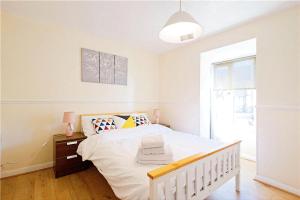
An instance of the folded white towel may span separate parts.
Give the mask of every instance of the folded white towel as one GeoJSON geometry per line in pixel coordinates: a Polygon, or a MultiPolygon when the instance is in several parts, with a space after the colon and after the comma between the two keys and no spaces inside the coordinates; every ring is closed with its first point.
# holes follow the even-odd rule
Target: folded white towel
{"type": "Polygon", "coordinates": [[[165,151],[165,153],[163,154],[149,154],[147,155],[143,154],[141,146],[139,149],[137,155],[137,160],[140,161],[172,161],[173,159],[173,155],[171,150],[169,146],[166,146],[165,151]]]}
{"type": "Polygon", "coordinates": [[[142,137],[141,144],[143,149],[144,148],[153,148],[164,147],[164,140],[162,135],[154,135],[150,136],[146,136],[142,137]]]}
{"type": "Polygon", "coordinates": [[[153,148],[142,148],[142,152],[144,155],[155,154],[164,154],[165,152],[165,147],[157,147],[153,148]]]}

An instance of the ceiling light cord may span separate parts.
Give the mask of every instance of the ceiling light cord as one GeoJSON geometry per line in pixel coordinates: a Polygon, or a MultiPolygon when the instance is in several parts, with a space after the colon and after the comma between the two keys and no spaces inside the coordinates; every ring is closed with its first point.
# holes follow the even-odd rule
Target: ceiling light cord
{"type": "Polygon", "coordinates": [[[180,13],[182,10],[182,4],[181,0],[180,1],[180,13]]]}

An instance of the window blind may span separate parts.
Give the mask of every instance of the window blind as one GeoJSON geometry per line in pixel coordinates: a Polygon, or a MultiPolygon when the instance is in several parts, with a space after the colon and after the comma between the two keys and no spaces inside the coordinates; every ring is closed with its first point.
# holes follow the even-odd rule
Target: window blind
{"type": "Polygon", "coordinates": [[[213,64],[213,68],[214,84],[213,89],[216,90],[226,90],[249,89],[255,89],[255,58],[256,57],[252,56],[250,57],[242,58],[216,63],[213,64]]]}

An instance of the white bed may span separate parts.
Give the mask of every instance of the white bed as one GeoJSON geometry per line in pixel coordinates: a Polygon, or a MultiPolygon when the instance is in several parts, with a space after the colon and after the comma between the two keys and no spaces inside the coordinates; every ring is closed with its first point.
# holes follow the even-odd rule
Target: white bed
{"type": "MultiPolygon", "coordinates": [[[[216,149],[220,148],[223,144],[193,135],[175,131],[160,125],[149,125],[133,128],[112,130],[108,133],[92,135],[82,142],[80,144],[77,152],[82,156],[83,160],[91,160],[98,170],[106,179],[112,188],[117,197],[123,200],[143,200],[149,199],[149,190],[151,183],[149,186],[149,179],[147,175],[148,172],[161,166],[158,165],[144,165],[136,163],[136,154],[141,141],[141,136],[152,134],[163,134],[166,142],[171,148],[174,156],[174,160],[180,160],[194,154],[211,152],[216,149]]],[[[154,193],[164,199],[165,197],[162,191],[160,195],[158,190],[154,193]]],[[[171,184],[176,185],[175,180],[171,184]]],[[[195,191],[190,191],[191,193],[195,193],[195,191]]],[[[196,180],[194,176],[192,180],[196,180]]]]}

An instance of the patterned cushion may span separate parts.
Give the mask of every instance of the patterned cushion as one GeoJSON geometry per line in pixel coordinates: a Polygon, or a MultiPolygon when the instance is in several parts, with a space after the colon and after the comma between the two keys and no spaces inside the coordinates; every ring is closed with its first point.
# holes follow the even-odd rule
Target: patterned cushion
{"type": "Polygon", "coordinates": [[[140,126],[147,125],[151,124],[150,120],[148,119],[146,115],[142,114],[140,115],[136,114],[138,115],[133,115],[133,118],[135,122],[136,126],[140,126]]]}
{"type": "Polygon", "coordinates": [[[113,118],[99,118],[95,119],[96,118],[92,119],[92,123],[96,132],[97,133],[99,134],[100,132],[116,129],[116,126],[113,118]]]}
{"type": "Polygon", "coordinates": [[[132,128],[136,127],[135,121],[134,120],[132,116],[128,115],[115,115],[114,118],[117,128],[132,128]]]}

